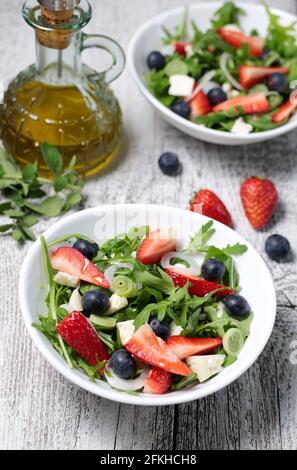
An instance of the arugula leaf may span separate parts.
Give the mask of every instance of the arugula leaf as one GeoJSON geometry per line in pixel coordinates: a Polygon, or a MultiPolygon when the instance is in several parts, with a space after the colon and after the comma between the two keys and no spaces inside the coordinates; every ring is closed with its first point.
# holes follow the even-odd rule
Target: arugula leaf
{"type": "Polygon", "coordinates": [[[180,20],[179,24],[174,32],[170,32],[168,29],[163,26],[162,28],[165,35],[163,39],[163,43],[166,45],[170,44],[175,41],[181,41],[186,39],[187,37],[187,26],[188,14],[188,10],[189,9],[185,8],[180,20]]]}
{"type": "Polygon", "coordinates": [[[232,2],[228,1],[228,2],[224,3],[224,5],[216,11],[214,15],[214,19],[212,21],[212,25],[214,29],[221,28],[229,24],[238,24],[239,20],[239,15],[241,15],[245,13],[242,9],[238,7],[232,2]]]}
{"type": "Polygon", "coordinates": [[[221,250],[225,255],[230,256],[239,256],[247,252],[248,251],[248,247],[245,245],[243,245],[238,243],[232,246],[228,244],[226,247],[221,250]]]}
{"type": "Polygon", "coordinates": [[[191,374],[181,379],[176,383],[172,386],[172,390],[178,391],[183,389],[191,384],[192,384],[198,381],[198,378],[196,374],[194,373],[191,374]]]}
{"type": "Polygon", "coordinates": [[[269,19],[269,23],[268,30],[265,42],[265,46],[272,51],[279,53],[283,57],[287,58],[291,58],[295,57],[297,53],[296,30],[296,21],[286,26],[280,25],[280,17],[272,12],[268,6],[262,1],[267,12],[269,19]]]}
{"type": "Polygon", "coordinates": [[[237,118],[243,114],[243,113],[240,109],[240,107],[235,108],[227,111],[212,112],[207,115],[198,117],[195,119],[195,123],[200,125],[204,125],[210,128],[214,128],[224,122],[228,121],[228,120],[237,118]]]}
{"type": "Polygon", "coordinates": [[[215,231],[213,227],[213,221],[210,221],[203,225],[199,231],[195,236],[190,239],[190,242],[188,246],[184,251],[195,251],[199,252],[202,248],[204,248],[207,243],[212,236],[214,235],[215,231]]]}
{"type": "Polygon", "coordinates": [[[175,288],[173,281],[170,276],[167,275],[163,270],[159,268],[158,271],[160,276],[156,276],[147,271],[139,271],[135,273],[136,281],[141,282],[143,286],[147,287],[151,287],[165,294],[170,294],[175,288]]]}

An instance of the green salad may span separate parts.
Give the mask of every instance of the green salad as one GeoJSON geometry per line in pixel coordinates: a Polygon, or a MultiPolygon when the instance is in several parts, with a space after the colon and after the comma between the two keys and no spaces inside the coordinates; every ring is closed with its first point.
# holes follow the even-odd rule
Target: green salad
{"type": "Polygon", "coordinates": [[[47,316],[41,315],[35,326],[44,334],[58,353],[64,358],[69,367],[81,369],[89,378],[107,381],[112,388],[130,393],[142,392],[156,394],[162,394],[206,381],[236,361],[248,335],[253,315],[248,301],[240,294],[239,277],[236,267],[235,257],[244,255],[248,247],[238,244],[220,249],[210,243],[215,231],[211,220],[180,250],[175,230],[160,229],[152,231],[147,227],[134,228],[127,233],[108,240],[100,246],[95,241],[81,234],[69,234],[49,244],[41,237],[41,242],[44,265],[49,287],[46,301],[48,312],[47,316]]]}
{"type": "Polygon", "coordinates": [[[297,101],[291,96],[290,84],[297,79],[297,40],[295,23],[285,26],[281,25],[280,18],[265,5],[269,23],[266,36],[262,38],[256,29],[245,31],[240,24],[246,12],[231,2],[226,2],[213,16],[209,29],[203,31],[189,18],[186,10],[174,33],[163,27],[163,49],[159,51],[152,51],[147,58],[149,72],[146,77],[148,86],[155,97],[165,106],[181,117],[208,128],[240,134],[267,131],[287,123],[296,111],[297,101]]]}

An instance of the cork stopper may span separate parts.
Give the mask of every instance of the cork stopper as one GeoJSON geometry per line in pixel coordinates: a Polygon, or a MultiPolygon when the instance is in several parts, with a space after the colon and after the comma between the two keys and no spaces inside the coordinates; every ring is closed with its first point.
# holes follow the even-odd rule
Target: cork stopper
{"type": "MultiPolygon", "coordinates": [[[[69,46],[73,32],[70,30],[57,28],[50,31],[42,30],[37,30],[37,37],[39,42],[46,47],[50,48],[63,50],[69,46]]],[[[42,6],[41,7],[41,13],[44,19],[48,25],[56,26],[61,25],[68,23],[71,19],[74,13],[74,9],[62,10],[50,10],[42,6]]]]}

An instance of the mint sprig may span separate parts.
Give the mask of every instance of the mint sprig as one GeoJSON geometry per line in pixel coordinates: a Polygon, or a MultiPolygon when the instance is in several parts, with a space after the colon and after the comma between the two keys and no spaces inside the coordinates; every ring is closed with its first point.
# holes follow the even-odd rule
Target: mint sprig
{"type": "Polygon", "coordinates": [[[72,159],[68,166],[64,167],[63,157],[57,148],[45,142],[41,148],[43,158],[50,176],[46,178],[39,174],[38,163],[28,164],[22,169],[4,149],[0,149],[0,187],[6,199],[0,206],[0,215],[7,217],[10,221],[0,226],[0,234],[10,234],[17,242],[23,242],[27,240],[35,240],[35,236],[31,229],[38,222],[41,217],[50,218],[59,216],[81,203],[82,197],[83,182],[75,171],[76,157],[72,159]]]}

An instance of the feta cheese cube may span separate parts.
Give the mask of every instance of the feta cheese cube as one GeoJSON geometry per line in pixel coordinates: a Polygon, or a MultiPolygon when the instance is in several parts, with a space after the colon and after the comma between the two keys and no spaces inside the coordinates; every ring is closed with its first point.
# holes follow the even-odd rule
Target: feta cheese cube
{"type": "Polygon", "coordinates": [[[230,31],[241,33],[242,32],[238,25],[236,24],[228,24],[224,26],[223,29],[230,31]]]}
{"type": "Polygon", "coordinates": [[[227,82],[223,84],[222,87],[223,90],[228,96],[229,94],[232,90],[232,87],[230,83],[228,82],[227,82]]]}
{"type": "Polygon", "coordinates": [[[214,375],[218,374],[223,369],[222,366],[225,359],[225,355],[219,354],[214,355],[194,356],[188,357],[186,361],[188,365],[195,374],[196,372],[199,382],[203,382],[205,381],[214,375]]]}
{"type": "Polygon", "coordinates": [[[71,309],[71,311],[79,311],[79,312],[83,311],[82,302],[82,298],[80,294],[78,289],[75,289],[72,293],[72,294],[69,301],[69,305],[71,309]]]}
{"type": "Polygon", "coordinates": [[[161,51],[161,53],[165,56],[172,56],[175,52],[175,48],[174,44],[169,44],[165,46],[164,46],[161,51]]]}
{"type": "Polygon", "coordinates": [[[174,321],[170,324],[170,328],[169,332],[170,336],[180,336],[183,330],[184,329],[180,326],[176,325],[174,321]]]}
{"type": "Polygon", "coordinates": [[[127,298],[122,297],[117,294],[113,294],[110,298],[110,307],[108,311],[107,310],[106,315],[111,315],[124,308],[128,305],[128,301],[127,298]]]}
{"type": "Polygon", "coordinates": [[[80,279],[66,273],[59,271],[54,277],[54,281],[58,284],[63,285],[69,287],[78,287],[78,286],[80,283],[80,279]]]}
{"type": "Polygon", "coordinates": [[[193,54],[193,48],[192,44],[187,44],[185,47],[186,57],[188,58],[192,56],[193,54]]]}
{"type": "Polygon", "coordinates": [[[253,126],[252,125],[245,122],[242,117],[239,117],[235,122],[231,130],[232,133],[242,135],[246,135],[252,132],[253,128],[253,126]]]}
{"type": "Polygon", "coordinates": [[[116,325],[119,335],[121,342],[123,346],[128,343],[129,340],[131,339],[135,332],[134,320],[127,320],[129,321],[120,322],[116,325]]]}
{"type": "Polygon", "coordinates": [[[229,93],[230,98],[234,98],[240,95],[240,92],[238,90],[234,89],[232,91],[231,89],[230,95],[229,93]]]}
{"type": "Polygon", "coordinates": [[[173,96],[182,97],[190,96],[192,93],[195,84],[195,80],[193,78],[186,75],[172,75],[170,78],[170,84],[169,95],[173,96]]]}

